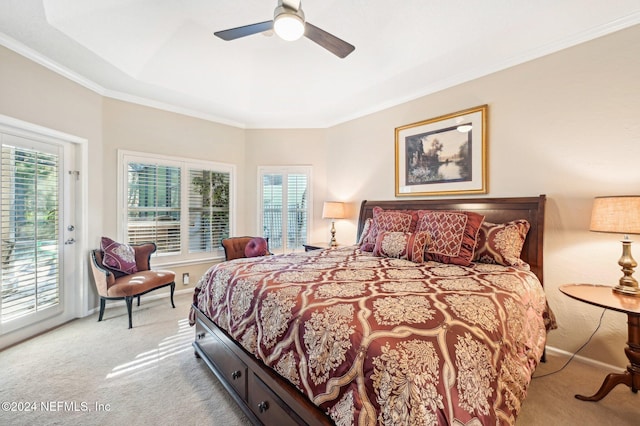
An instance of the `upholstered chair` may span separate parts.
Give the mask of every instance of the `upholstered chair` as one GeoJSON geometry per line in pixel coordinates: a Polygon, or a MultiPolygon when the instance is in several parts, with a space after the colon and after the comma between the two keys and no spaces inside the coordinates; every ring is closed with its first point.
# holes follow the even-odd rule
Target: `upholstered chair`
{"type": "Polygon", "coordinates": [[[137,305],[140,306],[140,296],[160,288],[170,286],[170,298],[171,306],[175,308],[173,297],[175,289],[175,272],[166,270],[151,270],[150,263],[151,254],[157,250],[154,242],[136,245],[131,245],[135,253],[135,260],[137,271],[131,274],[127,274],[110,268],[103,264],[103,251],[99,249],[91,250],[90,260],[97,291],[100,297],[100,311],[98,321],[102,321],[105,308],[105,300],[125,300],[128,312],[129,328],[132,329],[132,299],[137,297],[137,305]]]}
{"type": "Polygon", "coordinates": [[[241,237],[232,237],[224,239],[221,242],[225,252],[225,261],[242,258],[262,256],[271,254],[268,247],[268,239],[260,237],[243,236],[241,237]]]}

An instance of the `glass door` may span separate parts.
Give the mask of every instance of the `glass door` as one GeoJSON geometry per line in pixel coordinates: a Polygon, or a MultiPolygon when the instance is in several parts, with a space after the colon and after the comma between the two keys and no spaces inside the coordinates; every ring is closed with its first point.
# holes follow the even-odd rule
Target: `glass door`
{"type": "Polygon", "coordinates": [[[310,213],[312,209],[310,205],[310,198],[311,168],[306,166],[273,167],[265,166],[259,168],[260,190],[259,196],[260,206],[259,226],[264,237],[268,238],[270,250],[275,253],[283,253],[304,250],[303,245],[307,243],[310,213]]]}
{"type": "Polygon", "coordinates": [[[0,211],[1,215],[0,230],[2,244],[0,250],[1,267],[0,334],[22,328],[64,311],[64,289],[61,284],[65,275],[64,266],[65,242],[69,245],[75,243],[72,238],[64,239],[65,233],[63,215],[65,211],[65,179],[63,171],[64,157],[64,148],[61,144],[48,143],[8,134],[0,134],[1,147],[0,176],[2,192],[0,198],[0,211]]]}

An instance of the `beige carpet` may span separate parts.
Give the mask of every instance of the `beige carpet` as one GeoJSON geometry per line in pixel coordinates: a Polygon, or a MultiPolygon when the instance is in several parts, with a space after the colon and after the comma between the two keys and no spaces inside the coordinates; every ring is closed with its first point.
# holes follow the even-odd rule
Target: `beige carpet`
{"type": "Polygon", "coordinates": [[[183,294],[175,297],[176,308],[172,309],[167,298],[152,300],[143,296],[140,307],[134,306],[133,329],[127,329],[126,307],[110,308],[108,303],[103,321],[98,324],[96,315],[71,322],[55,330],[8,349],[0,354],[0,401],[36,402],[35,412],[0,412],[0,425],[175,425],[179,424],[200,425],[243,425],[249,423],[213,375],[208,372],[203,362],[195,358],[192,346],[194,331],[186,319],[191,299],[191,295],[183,294]],[[45,412],[40,403],[52,404],[52,408],[60,410],[45,412]]]}
{"type": "MultiPolygon", "coordinates": [[[[127,330],[126,308],[107,305],[104,322],[97,323],[97,315],[74,321],[46,334],[0,352],[0,401],[15,402],[23,412],[0,411],[0,425],[166,425],[170,424],[201,425],[247,425],[248,421],[202,362],[194,357],[191,345],[195,331],[188,326],[186,318],[191,298],[189,294],[176,296],[176,309],[170,309],[168,299],[142,299],[142,306],[134,308],[133,329],[127,330]]],[[[602,401],[595,403],[582,402],[572,397],[576,393],[593,393],[600,385],[607,372],[574,361],[564,371],[551,376],[534,380],[518,421],[517,426],[542,425],[633,425],[640,415],[640,397],[621,385],[602,401]]],[[[559,368],[565,361],[559,357],[549,355],[549,362],[539,367],[537,375],[559,368]]]]}
{"type": "MultiPolygon", "coordinates": [[[[616,386],[603,400],[596,402],[587,402],[576,399],[574,394],[593,395],[599,389],[606,375],[612,372],[622,372],[623,370],[605,370],[574,360],[563,370],[548,376],[533,379],[518,419],[517,426],[595,425],[604,426],[609,425],[613,426],[640,425],[640,394],[634,393],[625,385],[616,386]]],[[[534,377],[557,371],[567,362],[568,357],[548,354],[546,363],[541,364],[534,373],[534,377]]]]}

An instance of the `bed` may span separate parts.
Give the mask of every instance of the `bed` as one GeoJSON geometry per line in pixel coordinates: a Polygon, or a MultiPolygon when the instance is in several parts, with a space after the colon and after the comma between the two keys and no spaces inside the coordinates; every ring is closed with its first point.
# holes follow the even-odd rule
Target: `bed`
{"type": "Polygon", "coordinates": [[[543,239],[545,195],[534,197],[427,200],[363,201],[359,212],[358,244],[316,251],[233,260],[212,266],[196,285],[189,321],[196,327],[194,349],[254,424],[339,424],[514,424],[535,368],[543,356],[547,330],[554,328],[543,290],[543,239]]]}

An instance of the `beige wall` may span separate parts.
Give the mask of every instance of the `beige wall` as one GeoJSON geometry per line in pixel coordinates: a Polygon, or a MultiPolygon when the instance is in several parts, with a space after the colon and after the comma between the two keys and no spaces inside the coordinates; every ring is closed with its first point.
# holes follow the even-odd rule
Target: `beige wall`
{"type": "MultiPolygon", "coordinates": [[[[489,196],[523,196],[547,194],[545,257],[545,287],[561,327],[550,334],[549,345],[570,352],[575,351],[595,329],[601,310],[567,298],[557,290],[560,284],[575,282],[615,283],[619,275],[619,236],[587,232],[592,198],[598,195],[640,193],[640,85],[636,82],[640,71],[640,57],[637,53],[640,25],[600,39],[328,129],[284,130],[244,130],[105,98],[99,96],[7,50],[0,47],[0,113],[89,139],[92,180],[90,241],[96,244],[101,234],[115,234],[116,218],[102,213],[104,206],[115,205],[115,170],[117,149],[149,151],[234,163],[238,166],[238,233],[256,232],[257,165],[313,165],[314,223],[312,227],[312,240],[327,239],[328,224],[320,218],[323,200],[336,199],[351,202],[351,220],[336,222],[339,243],[355,242],[355,220],[361,199],[394,199],[394,127],[483,104],[489,104],[489,196]]],[[[602,328],[580,355],[625,367],[626,318],[623,314],[607,311],[602,328]]]]}
{"type": "MultiPolygon", "coordinates": [[[[5,48],[0,45],[0,114],[88,140],[85,147],[90,168],[87,172],[88,199],[86,216],[91,219],[85,225],[89,234],[80,238],[76,247],[89,247],[90,241],[95,241],[102,232],[103,208],[103,200],[102,127],[102,97],[94,92],[83,87],[5,48]]],[[[88,286],[88,306],[80,307],[82,311],[96,306],[93,286],[88,286]]],[[[84,272],[84,282],[88,282],[86,271],[88,267],[88,257],[79,255],[78,260],[84,272]]],[[[76,222],[77,229],[81,229],[82,223],[76,222]]]]}
{"type": "MultiPolygon", "coordinates": [[[[116,100],[105,97],[103,118],[104,160],[104,199],[110,205],[116,205],[116,191],[117,153],[119,149],[133,151],[154,153],[191,159],[210,161],[236,165],[238,187],[243,188],[245,184],[245,172],[244,160],[245,154],[244,131],[237,128],[200,119],[116,100]]],[[[104,220],[104,232],[108,235],[116,236],[116,216],[110,215],[104,220]]],[[[243,206],[245,202],[244,195],[240,192],[236,201],[239,206],[243,206]]],[[[246,224],[241,216],[237,228],[244,228],[246,224]]]]}
{"type": "MultiPolygon", "coordinates": [[[[236,184],[238,189],[236,203],[237,211],[243,211],[246,201],[243,189],[246,185],[246,179],[244,130],[187,116],[107,98],[105,97],[103,111],[103,138],[104,142],[103,155],[103,186],[105,205],[117,206],[117,153],[119,149],[201,160],[232,164],[236,166],[236,184]]],[[[212,263],[208,262],[182,266],[170,265],[170,269],[176,273],[176,291],[192,288],[212,263]],[[183,273],[189,273],[190,285],[183,285],[182,278],[183,273]]],[[[104,219],[102,235],[117,238],[117,219],[115,214],[108,214],[104,219]]],[[[247,226],[245,215],[238,215],[236,226],[237,232],[244,233],[247,226]]],[[[98,238],[93,246],[100,244],[98,238]]]]}
{"type": "Polygon", "coordinates": [[[311,233],[310,241],[329,241],[328,224],[321,218],[322,204],[327,195],[326,182],[327,161],[331,161],[327,156],[325,137],[326,130],[321,129],[297,129],[293,130],[246,130],[246,187],[245,196],[247,201],[246,208],[248,213],[246,218],[250,224],[247,230],[249,234],[258,233],[257,214],[258,181],[257,172],[258,166],[270,166],[297,165],[312,166],[312,182],[313,218],[309,228],[311,233]]]}
{"type": "MultiPolygon", "coordinates": [[[[381,112],[333,127],[327,131],[327,150],[341,153],[327,164],[327,189],[341,198],[357,203],[364,199],[394,199],[394,127],[483,104],[489,104],[489,196],[526,196],[547,194],[545,254],[545,289],[561,328],[549,334],[549,345],[570,352],[577,350],[596,327],[602,310],[568,298],[559,292],[558,287],[565,283],[581,282],[615,284],[621,275],[617,261],[621,253],[620,236],[588,232],[591,205],[594,195],[640,194],[640,58],[637,48],[640,37],[640,25],[629,29],[381,112]]],[[[605,315],[602,328],[582,352],[583,356],[623,367],[628,363],[623,352],[627,336],[625,314],[609,311],[605,315]]],[[[355,212],[350,223],[338,223],[338,234],[345,239],[349,233],[352,241],[355,237],[355,212]]],[[[640,245],[635,244],[636,258],[640,260],[640,245]]]]}

